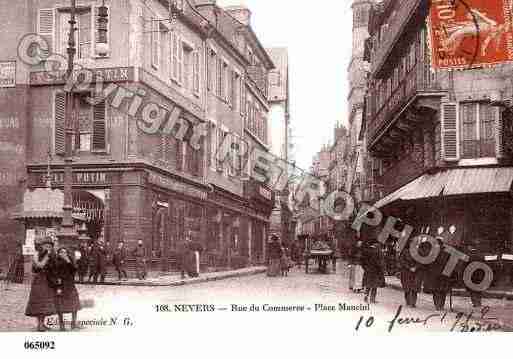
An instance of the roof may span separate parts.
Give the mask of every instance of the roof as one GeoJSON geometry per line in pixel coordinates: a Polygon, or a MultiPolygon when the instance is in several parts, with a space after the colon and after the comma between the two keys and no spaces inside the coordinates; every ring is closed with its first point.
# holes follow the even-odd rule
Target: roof
{"type": "Polygon", "coordinates": [[[442,196],[447,196],[473,194],[497,193],[510,192],[513,182],[513,167],[490,168],[458,168],[450,169],[433,174],[425,174],[404,186],[375,203],[375,208],[380,208],[399,200],[408,201],[412,200],[427,199],[442,196]]]}

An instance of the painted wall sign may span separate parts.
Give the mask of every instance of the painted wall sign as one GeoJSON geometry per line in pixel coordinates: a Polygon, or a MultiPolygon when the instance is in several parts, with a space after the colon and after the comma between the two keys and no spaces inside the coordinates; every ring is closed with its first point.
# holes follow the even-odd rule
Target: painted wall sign
{"type": "MultiPolygon", "coordinates": [[[[105,82],[125,82],[134,80],[134,67],[125,67],[123,68],[112,68],[90,69],[93,75],[93,83],[101,79],[105,82]]],[[[40,72],[34,72],[30,73],[30,85],[53,85],[64,84],[66,81],[66,71],[53,71],[47,72],[44,71],[40,72]]],[[[79,71],[75,71],[73,76],[77,77],[82,76],[79,71]]],[[[79,83],[82,79],[78,78],[79,83]]]]}
{"type": "Polygon", "coordinates": [[[3,61],[1,62],[0,63],[0,88],[11,88],[16,86],[16,62],[14,61],[3,61]]]}
{"type": "Polygon", "coordinates": [[[172,179],[168,178],[152,173],[150,173],[148,179],[149,183],[171,190],[175,192],[183,194],[188,196],[197,198],[202,199],[207,199],[207,193],[192,186],[187,184],[178,182],[172,179]]]}
{"type": "Polygon", "coordinates": [[[510,0],[498,0],[494,1],[484,0],[438,0],[431,2],[430,14],[428,23],[431,39],[432,65],[436,69],[464,69],[496,64],[513,61],[513,24],[510,4],[510,0]]]}

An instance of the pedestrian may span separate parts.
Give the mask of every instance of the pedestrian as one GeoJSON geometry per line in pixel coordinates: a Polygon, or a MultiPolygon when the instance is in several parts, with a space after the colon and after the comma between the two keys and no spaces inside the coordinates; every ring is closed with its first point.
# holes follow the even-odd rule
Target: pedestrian
{"type": "MultiPolygon", "coordinates": [[[[472,306],[477,309],[482,307],[482,291],[476,291],[468,286],[463,277],[464,270],[462,270],[459,277],[466,289],[469,293],[471,300],[472,306]]],[[[467,245],[464,251],[469,257],[468,263],[478,262],[479,263],[484,263],[484,256],[480,255],[478,249],[471,245],[467,245]]],[[[484,271],[477,270],[473,272],[471,279],[471,283],[482,283],[485,275],[484,271]]]]}
{"type": "Polygon", "coordinates": [[[385,287],[384,266],[381,250],[378,242],[374,240],[369,240],[364,242],[361,262],[364,270],[363,281],[363,286],[365,290],[364,302],[376,303],[377,289],[385,287]]]}
{"type": "Polygon", "coordinates": [[[91,283],[94,279],[98,277],[97,268],[97,262],[98,258],[97,257],[96,244],[94,243],[90,243],[88,247],[87,255],[88,259],[88,265],[89,275],[88,282],[91,283]]]}
{"type": "Polygon", "coordinates": [[[70,257],[66,248],[62,247],[57,250],[57,257],[51,269],[48,273],[50,286],[54,287],[55,293],[55,303],[59,322],[60,330],[65,332],[64,314],[69,314],[70,312],[72,316],[71,325],[71,329],[78,329],[77,322],[77,314],[80,309],[80,304],[79,295],[74,282],[74,279],[77,267],[74,261],[70,257]]]}
{"type": "Polygon", "coordinates": [[[97,270],[96,274],[100,277],[100,283],[104,283],[107,275],[108,253],[108,251],[104,241],[102,237],[100,237],[97,242],[97,270]]]}
{"type": "Polygon", "coordinates": [[[363,242],[359,239],[351,248],[349,254],[349,289],[356,293],[360,293],[363,289],[363,275],[364,273],[362,265],[362,250],[363,242]]]}
{"type": "Polygon", "coordinates": [[[279,241],[279,237],[277,235],[273,234],[270,239],[270,241],[268,244],[268,248],[267,252],[268,258],[268,263],[267,276],[272,277],[277,277],[280,273],[280,265],[282,256],[282,252],[281,245],[279,241]]]}
{"type": "Polygon", "coordinates": [[[118,280],[121,281],[123,276],[125,277],[124,280],[128,280],[128,276],[125,268],[126,258],[126,250],[124,246],[124,242],[119,240],[118,245],[118,246],[114,252],[113,257],[113,264],[118,274],[118,280]]]}
{"type": "Polygon", "coordinates": [[[181,275],[181,279],[185,279],[185,274],[187,270],[187,263],[188,254],[189,250],[187,241],[185,240],[180,240],[177,244],[177,264],[181,275]]]}
{"type": "Polygon", "coordinates": [[[83,241],[80,245],[77,251],[76,258],[77,256],[77,270],[79,283],[84,283],[85,278],[87,275],[87,273],[89,265],[89,253],[88,246],[86,241],[83,241]]]}
{"type": "Polygon", "coordinates": [[[36,252],[32,260],[32,270],[34,274],[32,280],[30,292],[25,312],[26,316],[37,317],[37,331],[43,332],[49,329],[45,324],[45,317],[55,315],[57,311],[55,303],[55,290],[50,287],[48,280],[48,272],[52,266],[55,259],[55,255],[53,247],[53,242],[50,236],[36,241],[36,252]]]}
{"type": "MultiPolygon", "coordinates": [[[[418,293],[421,291],[423,278],[422,275],[422,267],[411,255],[409,249],[411,244],[408,244],[402,252],[397,254],[398,258],[399,271],[399,275],[405,297],[406,305],[415,309],[418,297],[418,293]]],[[[417,249],[418,251],[418,244],[417,249]]]]}
{"type": "Polygon", "coordinates": [[[138,280],[142,280],[146,279],[147,274],[146,263],[146,253],[145,249],[143,245],[143,241],[139,239],[137,246],[132,252],[132,253],[136,260],[136,270],[138,280]]]}
{"type": "MultiPolygon", "coordinates": [[[[436,237],[436,241],[440,249],[440,252],[435,261],[426,266],[424,280],[424,292],[432,295],[435,308],[438,311],[444,311],[447,296],[451,289],[453,278],[442,273],[446,264],[449,260],[449,253],[443,250],[444,246],[440,237],[436,237]]],[[[425,236],[420,242],[419,251],[420,256],[427,256],[431,251],[432,245],[425,236]]]]}
{"type": "Polygon", "coordinates": [[[281,248],[282,254],[280,262],[281,271],[281,275],[284,276],[288,276],[289,271],[291,266],[290,261],[290,252],[286,247],[282,246],[281,248]]]}
{"type": "Polygon", "coordinates": [[[187,272],[189,277],[194,278],[199,277],[200,271],[200,255],[203,250],[202,245],[195,240],[191,240],[193,241],[188,241],[188,249],[187,272]]]}

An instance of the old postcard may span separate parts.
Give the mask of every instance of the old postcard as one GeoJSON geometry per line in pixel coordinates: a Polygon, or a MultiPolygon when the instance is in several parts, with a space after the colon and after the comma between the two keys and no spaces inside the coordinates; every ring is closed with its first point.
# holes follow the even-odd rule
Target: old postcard
{"type": "MultiPolygon", "coordinates": [[[[267,336],[298,343],[330,338],[330,343],[362,336],[397,338],[435,334],[478,333],[479,339],[513,331],[513,2],[509,0],[325,0],[315,2],[284,0],[0,0],[0,339],[21,353],[65,353],[87,337],[91,354],[123,339],[123,352],[143,338],[154,338],[151,348],[174,348],[193,335],[192,351],[207,349],[210,342],[241,346],[245,358],[262,348],[258,342],[267,336]]],[[[334,347],[304,344],[313,350],[330,350],[334,347]]]]}

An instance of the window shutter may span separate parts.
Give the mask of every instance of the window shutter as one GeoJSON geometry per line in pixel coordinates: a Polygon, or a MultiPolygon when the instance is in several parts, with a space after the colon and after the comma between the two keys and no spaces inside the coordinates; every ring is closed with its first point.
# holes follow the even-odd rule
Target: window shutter
{"type": "Polygon", "coordinates": [[[176,162],[176,168],[178,171],[182,171],[183,167],[183,141],[177,140],[176,162]]]}
{"type": "Polygon", "coordinates": [[[177,54],[178,60],[178,81],[179,83],[183,83],[185,79],[185,72],[186,70],[184,64],[184,48],[180,38],[177,36],[177,48],[178,56],[177,54]]]}
{"type": "Polygon", "coordinates": [[[159,22],[155,19],[152,19],[151,34],[151,63],[154,68],[158,69],[159,61],[159,54],[160,48],[159,44],[160,40],[160,26],[159,22]]]}
{"type": "Polygon", "coordinates": [[[105,101],[103,101],[93,106],[93,130],[92,151],[107,151],[106,130],[106,108],[105,101]]]}
{"type": "Polygon", "coordinates": [[[459,138],[459,128],[458,103],[442,103],[441,120],[442,144],[442,153],[445,161],[458,161],[460,157],[459,138]]]}
{"type": "Polygon", "coordinates": [[[245,84],[243,76],[241,76],[240,79],[240,111],[243,116],[245,114],[246,102],[246,93],[245,84]]]}
{"type": "MultiPolygon", "coordinates": [[[[99,10],[100,6],[95,6],[94,11],[94,40],[92,52],[93,53],[97,56],[99,56],[100,55],[96,53],[96,44],[99,40],[100,28],[100,23],[98,20],[100,19],[99,14],[99,10]]],[[[109,46],[110,44],[110,25],[111,21],[110,16],[110,8],[107,4],[106,6],[107,10],[107,25],[106,42],[109,46]]],[[[109,55],[108,53],[107,56],[109,55]]]]}
{"type": "Polygon", "coordinates": [[[66,98],[66,94],[61,92],[55,94],[54,111],[54,149],[56,155],[64,155],[65,151],[65,120],[66,98]]]}
{"type": "Polygon", "coordinates": [[[45,52],[41,54],[41,57],[44,58],[48,57],[54,50],[55,23],[55,14],[53,9],[39,9],[38,24],[38,34],[46,40],[49,46],[49,50],[48,53],[45,52]]]}
{"type": "Polygon", "coordinates": [[[503,116],[501,110],[497,107],[493,107],[492,110],[495,116],[495,136],[496,154],[497,158],[505,158],[505,146],[504,125],[504,121],[503,116]]]}
{"type": "Polygon", "coordinates": [[[171,72],[170,77],[175,80],[178,81],[178,38],[177,33],[173,30],[171,37],[171,45],[170,43],[171,51],[171,72]]]}
{"type": "Polygon", "coordinates": [[[193,91],[197,94],[199,94],[200,90],[200,56],[199,51],[195,51],[193,57],[194,55],[194,63],[193,68],[194,66],[193,73],[193,91]]]}

